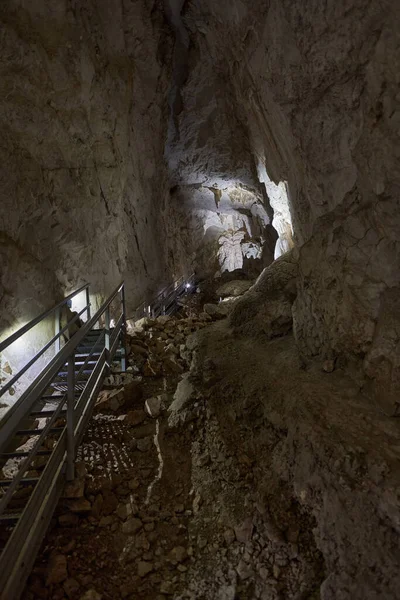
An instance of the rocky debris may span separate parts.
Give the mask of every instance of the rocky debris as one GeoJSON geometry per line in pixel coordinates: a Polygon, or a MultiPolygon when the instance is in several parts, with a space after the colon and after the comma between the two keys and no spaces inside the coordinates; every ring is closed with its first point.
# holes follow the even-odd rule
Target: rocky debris
{"type": "MultiPolygon", "coordinates": [[[[155,352],[159,364],[172,355],[190,370],[181,375],[165,371],[162,378],[136,375],[142,392],[133,403],[133,411],[94,415],[79,455],[86,468],[77,463],[77,479],[67,487],[67,497],[62,499],[56,513],[58,525],[48,533],[46,544],[53,554],[66,556],[67,562],[59,583],[48,583],[43,577],[43,566],[48,564],[48,550],[42,554],[27,587],[25,600],[34,600],[35,589],[40,589],[46,598],[81,598],[88,594],[128,599],[205,597],[231,600],[237,595],[245,599],[264,598],[277,600],[280,594],[295,599],[300,588],[305,593],[322,580],[316,573],[322,564],[311,534],[314,523],[281,500],[289,491],[275,493],[279,499],[273,519],[268,512],[274,505],[274,494],[254,502],[252,489],[266,465],[257,466],[263,451],[254,453],[253,439],[259,435],[263,441],[257,448],[269,441],[274,448],[280,437],[267,428],[259,429],[264,417],[253,406],[255,399],[247,400],[246,411],[239,412],[237,404],[240,388],[231,389],[221,378],[220,358],[202,356],[202,334],[198,334],[200,318],[172,319],[144,324],[139,343],[148,345],[150,358],[155,352]],[[179,344],[184,346],[189,361],[169,350],[179,344]]],[[[128,360],[137,366],[136,355],[129,354],[128,360]]]]}

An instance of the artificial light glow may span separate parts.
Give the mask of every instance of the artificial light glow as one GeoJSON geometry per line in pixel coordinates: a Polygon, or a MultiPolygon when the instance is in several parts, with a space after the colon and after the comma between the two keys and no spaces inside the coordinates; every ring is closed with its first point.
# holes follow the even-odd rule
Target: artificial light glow
{"type": "Polygon", "coordinates": [[[186,289],[190,289],[191,288],[191,284],[190,283],[186,283],[186,289]]]}
{"type": "MultiPolygon", "coordinates": [[[[27,332],[18,338],[7,347],[10,348],[14,351],[24,351],[26,344],[26,340],[25,336],[27,332]]],[[[18,324],[19,326],[17,330],[14,327],[4,330],[4,335],[0,336],[2,337],[1,341],[5,340],[12,335],[17,331],[22,328],[27,324],[27,321],[22,321],[18,324]]]]}

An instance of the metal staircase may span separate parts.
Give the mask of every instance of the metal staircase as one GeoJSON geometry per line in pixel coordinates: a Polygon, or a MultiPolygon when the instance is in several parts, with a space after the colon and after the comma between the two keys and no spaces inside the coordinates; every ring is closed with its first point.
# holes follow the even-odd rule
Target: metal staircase
{"type": "Polygon", "coordinates": [[[143,301],[137,308],[134,315],[128,318],[136,321],[144,317],[156,318],[163,315],[171,315],[178,311],[181,306],[180,301],[185,294],[192,292],[195,286],[195,274],[193,273],[188,277],[181,277],[168,286],[163,289],[150,301],[143,301]]]}
{"type": "Polygon", "coordinates": [[[85,285],[58,304],[26,325],[0,344],[0,353],[43,320],[54,317],[55,335],[19,372],[0,388],[0,398],[54,345],[55,355],[0,421],[0,468],[12,474],[0,480],[0,600],[17,600],[21,594],[52,516],[65,481],[73,479],[76,454],[104,378],[108,373],[113,361],[121,360],[121,371],[125,371],[125,339],[126,325],[124,287],[123,282],[113,292],[92,318],[90,313],[89,286],[85,285]],[[68,302],[82,292],[86,292],[86,304],[80,312],[73,315],[63,328],[60,324],[60,317],[68,302]],[[79,322],[80,328],[61,348],[63,338],[79,322]],[[86,312],[86,323],[80,324],[80,318],[86,312]]]}

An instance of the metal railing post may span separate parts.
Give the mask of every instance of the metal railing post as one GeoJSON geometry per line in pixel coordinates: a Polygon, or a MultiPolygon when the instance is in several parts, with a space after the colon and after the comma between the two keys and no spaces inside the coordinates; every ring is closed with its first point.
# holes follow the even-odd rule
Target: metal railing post
{"type": "Polygon", "coordinates": [[[68,367],[67,382],[68,386],[67,401],[67,473],[66,471],[67,480],[70,481],[74,479],[75,471],[74,463],[75,455],[74,417],[75,391],[75,354],[73,353],[68,360],[68,367]]]}
{"type": "Polygon", "coordinates": [[[87,321],[89,321],[91,317],[90,304],[90,298],[89,287],[87,287],[86,290],[86,296],[87,314],[87,321]]]}
{"type": "Polygon", "coordinates": [[[121,290],[121,296],[122,312],[123,318],[121,328],[121,371],[124,372],[126,371],[126,316],[125,293],[125,288],[123,283],[121,290]]]}
{"type": "MultiPolygon", "coordinates": [[[[55,336],[59,335],[60,331],[60,309],[58,306],[55,311],[55,325],[54,330],[55,336]]],[[[57,354],[60,350],[60,337],[56,337],[58,338],[55,341],[55,354],[57,354]]]]}
{"type": "Polygon", "coordinates": [[[110,363],[109,359],[110,343],[110,306],[108,305],[105,312],[105,340],[106,358],[106,362],[109,367],[111,366],[110,363]]]}

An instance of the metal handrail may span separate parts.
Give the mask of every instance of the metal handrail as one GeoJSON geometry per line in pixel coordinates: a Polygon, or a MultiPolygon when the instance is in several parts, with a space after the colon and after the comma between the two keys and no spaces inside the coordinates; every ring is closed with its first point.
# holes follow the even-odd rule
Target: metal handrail
{"type": "Polygon", "coordinates": [[[13,406],[8,410],[0,421],[0,453],[5,439],[11,435],[9,423],[13,423],[15,428],[16,427],[26,411],[36,402],[63,365],[67,362],[71,354],[97,322],[111,304],[115,297],[125,284],[121,283],[114,291],[108,299],[91,319],[84,324],[73,337],[60,351],[32,383],[13,406]]]}
{"type": "MultiPolygon", "coordinates": [[[[58,309],[59,309],[71,299],[83,291],[89,289],[89,284],[87,283],[82,286],[82,287],[75,291],[70,294],[61,301],[58,304],[44,312],[42,314],[35,318],[15,332],[5,340],[0,343],[0,352],[1,352],[23,335],[33,327],[43,320],[49,316],[58,309]]],[[[89,302],[86,304],[90,306],[89,302]]],[[[90,316],[90,313],[87,314],[90,316]]]]}
{"type": "Polygon", "coordinates": [[[0,397],[9,389],[10,389],[15,382],[40,358],[54,343],[65,331],[69,329],[71,325],[75,323],[79,318],[83,312],[87,311],[87,305],[82,310],[71,319],[62,330],[49,341],[18,373],[10,380],[0,389],[0,397]]]}
{"type": "Polygon", "coordinates": [[[164,298],[168,290],[172,288],[172,291],[178,287],[184,280],[184,276],[181,276],[180,278],[164,288],[152,299],[148,302],[144,300],[139,304],[135,310],[135,314],[136,313],[142,310],[145,312],[145,307],[150,306],[156,304],[158,299],[164,298]]]}
{"type": "Polygon", "coordinates": [[[192,273],[189,277],[181,276],[180,278],[164,288],[150,301],[144,301],[139,304],[135,310],[134,316],[130,317],[127,317],[127,320],[138,319],[145,315],[150,316],[158,316],[157,313],[164,314],[163,305],[167,299],[179,296],[183,288],[186,283],[193,283],[196,274],[192,273]],[[149,314],[147,310],[148,306],[150,309],[149,314]],[[137,317],[140,313],[140,317],[137,317]]]}
{"type": "Polygon", "coordinates": [[[119,342],[121,342],[121,366],[124,371],[126,364],[125,337],[126,329],[124,283],[116,288],[91,319],[87,321],[59,352],[4,416],[0,423],[0,454],[6,450],[24,419],[28,417],[34,404],[38,402],[63,367],[67,364],[67,391],[60,396],[60,402],[36,437],[33,446],[21,464],[17,473],[0,502],[0,515],[5,511],[18,487],[24,480],[25,474],[30,468],[34,459],[66,405],[66,423],[61,431],[48,461],[35,486],[0,556],[0,586],[2,598],[19,598],[25,582],[33,563],[42,538],[50,521],[61,491],[62,474],[66,475],[67,480],[73,479],[76,453],[91,414],[98,393],[111,364],[119,342]],[[105,316],[104,346],[83,389],[76,394],[79,376],[101,338],[101,332],[87,359],[79,370],[75,360],[78,347],[103,316],[105,316]],[[122,311],[113,330],[109,329],[111,304],[120,292],[122,311]]]}

